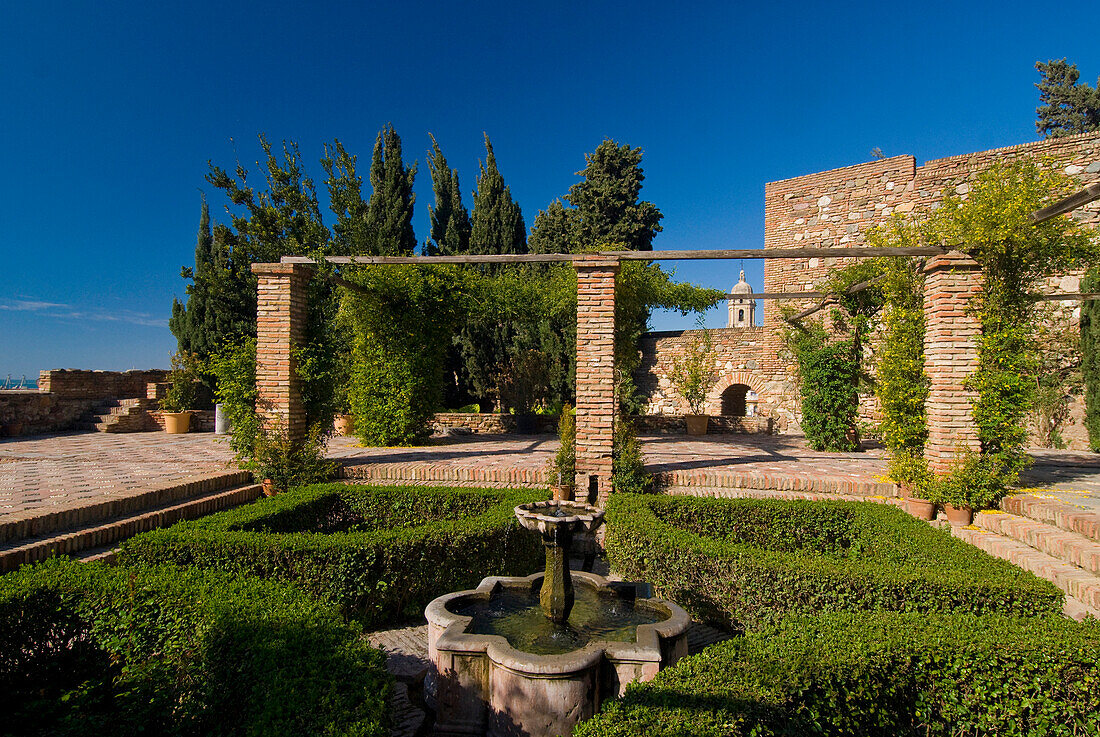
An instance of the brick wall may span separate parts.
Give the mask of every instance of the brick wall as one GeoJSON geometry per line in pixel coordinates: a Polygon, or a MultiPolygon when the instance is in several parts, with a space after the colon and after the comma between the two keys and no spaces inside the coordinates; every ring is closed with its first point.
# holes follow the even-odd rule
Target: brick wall
{"type": "Polygon", "coordinates": [[[616,413],[614,374],[615,284],[619,268],[618,259],[593,256],[573,262],[577,275],[576,430],[576,486],[578,499],[589,499],[590,481],[595,478],[598,504],[603,507],[610,492],[614,417],[616,413]]]}
{"type": "Polygon", "coordinates": [[[252,271],[258,278],[256,375],[257,379],[257,409],[266,427],[277,428],[294,442],[302,440],[307,432],[305,412],[293,349],[303,343],[308,311],[307,287],[314,269],[306,264],[252,264],[252,271]]]}
{"type": "Polygon", "coordinates": [[[131,398],[145,397],[148,384],[152,382],[164,382],[167,375],[166,370],[152,370],[119,372],[67,369],[41,371],[38,383],[39,392],[49,393],[58,398],[84,399],[131,398]]]}

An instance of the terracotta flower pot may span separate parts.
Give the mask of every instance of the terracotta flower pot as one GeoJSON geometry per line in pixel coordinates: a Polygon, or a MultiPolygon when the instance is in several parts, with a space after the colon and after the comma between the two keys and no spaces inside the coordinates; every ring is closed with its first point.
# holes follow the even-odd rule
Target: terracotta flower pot
{"type": "Polygon", "coordinates": [[[933,520],[935,515],[935,504],[928,500],[910,497],[905,500],[905,508],[908,513],[920,520],[929,521],[933,520]]]}
{"type": "Polygon", "coordinates": [[[274,496],[276,492],[273,480],[266,477],[262,482],[262,488],[264,496],[269,497],[274,496]]]}
{"type": "Polygon", "coordinates": [[[709,415],[701,414],[703,415],[685,415],[685,419],[687,428],[687,434],[691,436],[701,436],[707,434],[707,429],[709,421],[709,415]]]}
{"type": "Polygon", "coordinates": [[[169,434],[181,434],[188,433],[190,428],[190,421],[191,417],[190,412],[185,411],[183,412],[164,412],[162,415],[165,422],[165,431],[169,434]]]}
{"type": "Polygon", "coordinates": [[[970,525],[973,520],[973,510],[969,507],[958,507],[948,504],[944,504],[943,507],[948,520],[952,526],[963,526],[970,525]]]}
{"type": "Polygon", "coordinates": [[[355,428],[354,416],[350,414],[336,414],[334,420],[334,430],[337,435],[342,436],[349,436],[354,434],[355,428]]]}
{"type": "Polygon", "coordinates": [[[554,484],[552,487],[554,501],[574,501],[575,485],[573,484],[566,484],[554,484]]]}

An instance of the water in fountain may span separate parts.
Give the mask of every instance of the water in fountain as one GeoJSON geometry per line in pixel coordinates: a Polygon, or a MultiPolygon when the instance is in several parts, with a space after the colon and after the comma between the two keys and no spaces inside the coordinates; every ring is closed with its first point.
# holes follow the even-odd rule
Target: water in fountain
{"type": "Polygon", "coordinates": [[[537,589],[527,590],[511,587],[500,587],[489,599],[464,603],[453,613],[473,617],[466,633],[501,635],[516,649],[535,654],[560,654],[581,648],[593,640],[634,642],[638,625],[655,623],[668,619],[669,613],[656,609],[638,606],[629,598],[618,595],[601,595],[590,586],[579,585],[574,588],[575,600],[567,621],[561,624],[556,623],[543,612],[537,589]]]}

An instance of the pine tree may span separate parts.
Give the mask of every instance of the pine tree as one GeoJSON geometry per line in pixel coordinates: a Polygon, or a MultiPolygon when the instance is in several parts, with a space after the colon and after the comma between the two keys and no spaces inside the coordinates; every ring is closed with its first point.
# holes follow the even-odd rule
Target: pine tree
{"type": "Polygon", "coordinates": [[[401,141],[392,125],[388,125],[377,135],[370,171],[370,180],[373,188],[367,214],[367,236],[370,240],[366,250],[369,254],[399,256],[412,255],[417,245],[412,223],[415,196],[413,186],[417,169],[416,161],[411,167],[406,167],[402,159],[401,141]]]}
{"type": "Polygon", "coordinates": [[[642,149],[618,144],[606,138],[592,154],[585,154],[586,166],[578,175],[585,178],[571,187],[566,198],[575,209],[575,238],[577,246],[583,249],[596,249],[610,246],[623,250],[651,251],[654,236],[663,229],[658,222],[664,217],[653,203],[638,200],[644,176],[641,166],[642,149]]]}
{"type": "Polygon", "coordinates": [[[1038,132],[1046,137],[1058,137],[1100,130],[1100,78],[1096,88],[1078,82],[1080,74],[1075,64],[1068,64],[1066,59],[1035,63],[1041,79],[1035,86],[1039,89],[1041,105],[1036,109],[1037,117],[1036,125],[1038,132]]]}
{"type": "Polygon", "coordinates": [[[531,253],[569,253],[575,251],[574,239],[576,228],[573,218],[575,210],[565,208],[560,200],[554,200],[545,211],[539,211],[535,218],[528,243],[531,253]]]}
{"type": "Polygon", "coordinates": [[[480,167],[480,172],[474,197],[473,212],[471,220],[470,252],[476,254],[518,254],[528,252],[526,238],[526,228],[519,205],[513,201],[510,190],[499,171],[489,137],[485,133],[486,160],[480,167]]]}
{"type": "Polygon", "coordinates": [[[426,255],[454,255],[468,252],[471,234],[470,216],[462,201],[461,192],[457,170],[450,168],[435,138],[431,135],[432,145],[432,156],[429,161],[435,199],[435,207],[429,206],[431,229],[430,241],[426,242],[426,255]]]}

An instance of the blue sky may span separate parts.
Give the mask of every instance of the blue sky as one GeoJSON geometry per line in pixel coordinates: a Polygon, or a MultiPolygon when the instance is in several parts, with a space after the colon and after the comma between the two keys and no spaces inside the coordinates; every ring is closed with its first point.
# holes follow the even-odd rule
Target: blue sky
{"type": "MultiPolygon", "coordinates": [[[[0,7],[0,260],[0,378],[65,367],[120,369],[166,366],[175,342],[166,326],[172,297],[184,294],[179,266],[192,263],[201,192],[207,190],[217,219],[225,202],[203,182],[208,160],[226,166],[259,158],[256,134],[298,141],[318,183],[321,143],[336,138],[367,159],[378,129],[391,120],[402,137],[407,159],[418,158],[417,239],[426,238],[430,180],[424,158],[434,132],[471,201],[484,130],[492,138],[500,167],[530,226],[535,214],[574,183],[584,155],[606,137],[645,149],[645,196],[666,215],[656,249],[761,247],[764,182],[865,161],[874,147],[923,160],[1034,140],[1035,60],[1068,57],[1091,85],[1100,74],[1100,3],[1059,3],[1039,12],[1033,3],[699,3],[594,2],[547,5],[483,2],[417,3],[250,3],[44,2],[0,7]]],[[[680,263],[678,277],[725,289],[737,280],[737,261],[680,263]]],[[[689,327],[692,319],[657,315],[654,327],[689,327]]],[[[762,262],[745,262],[750,283],[762,287],[762,262]]],[[[723,324],[720,310],[707,323],[723,324]]]]}

